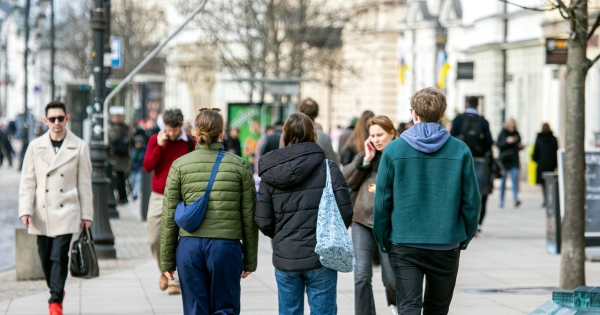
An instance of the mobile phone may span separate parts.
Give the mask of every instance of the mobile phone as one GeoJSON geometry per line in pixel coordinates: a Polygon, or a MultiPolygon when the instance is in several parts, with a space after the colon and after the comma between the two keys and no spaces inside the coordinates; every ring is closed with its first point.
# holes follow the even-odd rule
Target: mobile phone
{"type": "Polygon", "coordinates": [[[371,143],[373,142],[368,142],[367,145],[369,149],[369,150],[374,151],[376,150],[373,144],[371,143]]]}

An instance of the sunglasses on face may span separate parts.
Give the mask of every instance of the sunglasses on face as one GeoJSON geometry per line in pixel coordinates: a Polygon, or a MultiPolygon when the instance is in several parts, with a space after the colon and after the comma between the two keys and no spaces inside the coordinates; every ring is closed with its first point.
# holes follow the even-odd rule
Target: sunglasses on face
{"type": "Polygon", "coordinates": [[[202,108],[198,109],[198,112],[201,112],[207,110],[215,111],[220,113],[221,111],[221,109],[219,108],[202,108]]]}
{"type": "Polygon", "coordinates": [[[59,116],[57,117],[49,117],[47,118],[50,123],[55,123],[56,120],[60,121],[58,122],[63,122],[65,120],[65,116],[59,116]]]}

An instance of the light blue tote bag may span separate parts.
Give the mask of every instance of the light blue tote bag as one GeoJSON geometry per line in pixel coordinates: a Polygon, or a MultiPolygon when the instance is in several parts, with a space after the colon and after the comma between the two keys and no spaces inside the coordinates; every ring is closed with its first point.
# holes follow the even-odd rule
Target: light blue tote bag
{"type": "Polygon", "coordinates": [[[328,161],[326,158],[327,175],[326,184],[319,205],[316,234],[317,236],[317,244],[314,251],[320,256],[320,261],[323,266],[341,272],[350,272],[354,270],[356,264],[351,240],[343,221],[334,195],[328,161]]]}

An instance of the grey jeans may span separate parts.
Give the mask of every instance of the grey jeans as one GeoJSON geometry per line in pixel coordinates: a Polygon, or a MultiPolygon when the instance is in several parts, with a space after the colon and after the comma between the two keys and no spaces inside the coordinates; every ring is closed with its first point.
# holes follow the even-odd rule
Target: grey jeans
{"type": "MultiPolygon", "coordinates": [[[[355,315],[375,315],[376,313],[372,287],[372,282],[373,268],[372,259],[374,250],[378,250],[378,246],[373,235],[372,229],[363,225],[353,222],[352,225],[352,238],[356,261],[356,267],[354,271],[355,293],[355,315]]],[[[396,305],[396,291],[394,274],[391,267],[387,254],[379,252],[381,261],[382,279],[385,288],[388,305],[396,305]]]]}

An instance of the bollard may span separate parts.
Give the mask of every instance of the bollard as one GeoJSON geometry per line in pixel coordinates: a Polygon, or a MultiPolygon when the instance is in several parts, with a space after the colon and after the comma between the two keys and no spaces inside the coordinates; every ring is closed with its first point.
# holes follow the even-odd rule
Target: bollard
{"type": "Polygon", "coordinates": [[[546,248],[547,252],[553,254],[559,254],[561,249],[561,218],[559,196],[558,179],[558,175],[553,172],[545,172],[541,174],[545,181],[546,189],[545,193],[546,195],[546,242],[547,240],[546,248]]]}
{"type": "Polygon", "coordinates": [[[146,221],[147,219],[148,210],[151,191],[151,185],[152,177],[153,173],[148,173],[142,170],[141,185],[141,197],[140,208],[142,221],[146,221]]]}
{"type": "Polygon", "coordinates": [[[15,242],[15,268],[17,281],[38,280],[45,280],[38,252],[37,241],[37,236],[28,234],[27,229],[23,228],[17,228],[14,230],[15,242]]]}

